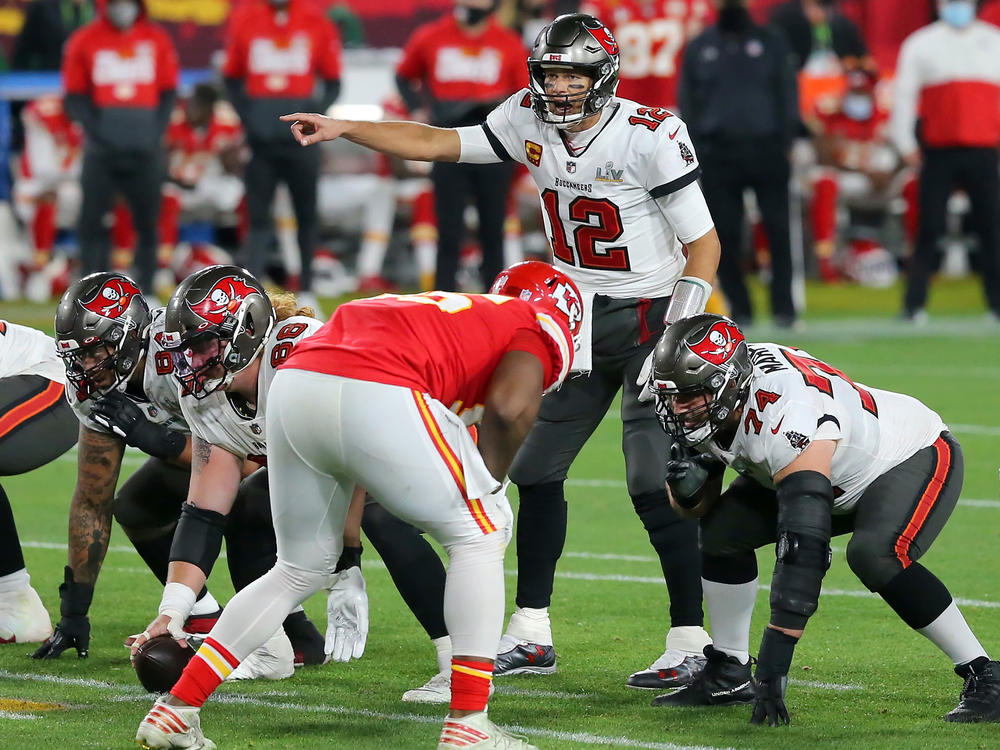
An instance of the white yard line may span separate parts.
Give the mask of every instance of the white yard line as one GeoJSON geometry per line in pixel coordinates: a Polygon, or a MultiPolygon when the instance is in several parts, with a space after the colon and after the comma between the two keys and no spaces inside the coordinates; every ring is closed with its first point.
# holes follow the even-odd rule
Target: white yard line
{"type": "MultiPolygon", "coordinates": [[[[280,701],[272,701],[246,695],[222,693],[212,698],[210,703],[253,706],[261,708],[366,718],[426,724],[440,724],[440,717],[408,713],[391,713],[362,709],[353,709],[336,705],[314,705],[280,701]]],[[[680,745],[672,743],[647,742],[622,736],[612,737],[580,732],[572,733],[532,727],[514,726],[509,728],[514,731],[537,737],[567,741],[585,745],[636,748],[647,750],[732,750],[715,746],[693,745],[680,745]]],[[[151,699],[139,686],[116,685],[101,681],[12,672],[0,669],[0,678],[13,681],[39,681],[58,684],[80,686],[117,693],[112,699],[118,702],[148,703],[151,699]]],[[[36,718],[33,714],[13,718],[36,718]]],[[[543,692],[538,692],[539,697],[544,697],[543,692]]]]}

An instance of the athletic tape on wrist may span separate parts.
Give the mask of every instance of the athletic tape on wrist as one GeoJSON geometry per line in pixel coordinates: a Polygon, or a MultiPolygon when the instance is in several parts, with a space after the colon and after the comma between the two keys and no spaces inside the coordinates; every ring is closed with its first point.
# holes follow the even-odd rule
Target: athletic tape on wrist
{"type": "Polygon", "coordinates": [[[185,584],[174,582],[169,582],[165,585],[158,611],[159,616],[166,614],[172,617],[179,615],[179,619],[186,620],[195,604],[197,593],[185,584]]]}

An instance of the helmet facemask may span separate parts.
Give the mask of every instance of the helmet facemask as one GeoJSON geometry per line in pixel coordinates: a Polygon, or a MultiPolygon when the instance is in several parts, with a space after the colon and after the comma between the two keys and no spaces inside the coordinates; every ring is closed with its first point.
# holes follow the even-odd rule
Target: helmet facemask
{"type": "Polygon", "coordinates": [[[565,129],[585,119],[601,112],[611,99],[617,84],[617,74],[613,83],[609,88],[608,79],[612,71],[611,63],[604,63],[595,71],[588,67],[578,66],[560,66],[528,60],[529,84],[532,109],[537,118],[560,129],[565,129]],[[554,69],[570,71],[590,78],[591,84],[587,91],[565,94],[548,94],[545,85],[545,73],[554,69]]]}
{"type": "Polygon", "coordinates": [[[733,415],[737,413],[745,401],[748,390],[748,381],[741,386],[736,380],[737,372],[734,367],[711,375],[706,383],[679,387],[671,381],[653,379],[652,386],[655,392],[654,409],[663,428],[678,442],[690,447],[704,443],[714,437],[732,422],[733,415]],[[703,398],[702,404],[676,411],[675,401],[689,402],[699,395],[703,398]]]}

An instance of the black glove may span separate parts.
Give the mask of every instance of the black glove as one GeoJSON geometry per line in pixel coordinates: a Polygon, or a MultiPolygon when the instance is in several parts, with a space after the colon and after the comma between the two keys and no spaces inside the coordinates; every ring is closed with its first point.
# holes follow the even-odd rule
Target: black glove
{"type": "Polygon", "coordinates": [[[787,677],[775,677],[770,679],[757,680],[755,684],[755,697],[753,707],[753,713],[749,723],[756,725],[762,724],[766,721],[769,726],[774,727],[784,724],[789,724],[790,718],[784,700],[784,688],[787,681],[787,677]]]}
{"type": "Polygon", "coordinates": [[[97,422],[125,440],[126,444],[139,449],[152,456],[164,459],[174,458],[183,452],[186,442],[184,435],[149,421],[138,406],[121,392],[114,390],[102,395],[92,407],[92,418],[97,422]]]}
{"type": "Polygon", "coordinates": [[[677,504],[686,508],[693,508],[699,503],[701,491],[710,478],[724,472],[724,464],[710,454],[698,454],[678,443],[671,445],[671,459],[666,463],[665,479],[677,504]]]}
{"type": "Polygon", "coordinates": [[[87,658],[89,654],[90,625],[87,613],[93,597],[94,587],[89,584],[76,583],[73,579],[72,569],[67,566],[64,572],[64,582],[59,588],[61,604],[60,609],[62,616],[53,633],[31,656],[37,659],[52,659],[59,658],[63,652],[72,647],[76,649],[78,658],[87,658]]]}

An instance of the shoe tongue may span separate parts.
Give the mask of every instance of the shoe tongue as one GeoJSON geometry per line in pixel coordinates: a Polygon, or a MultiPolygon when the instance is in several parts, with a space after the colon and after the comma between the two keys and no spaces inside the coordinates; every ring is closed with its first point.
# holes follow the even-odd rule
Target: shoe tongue
{"type": "Polygon", "coordinates": [[[981,674],[986,668],[989,663],[988,657],[984,656],[980,656],[968,663],[955,666],[955,673],[964,679],[970,676],[981,674]]]}

